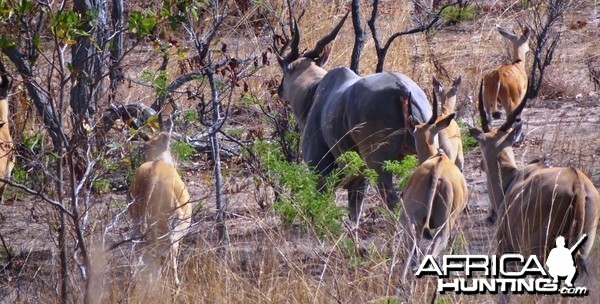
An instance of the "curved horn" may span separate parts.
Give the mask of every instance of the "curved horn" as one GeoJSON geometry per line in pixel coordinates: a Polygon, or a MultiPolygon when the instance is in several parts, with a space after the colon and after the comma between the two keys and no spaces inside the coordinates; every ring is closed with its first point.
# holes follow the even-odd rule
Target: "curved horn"
{"type": "Polygon", "coordinates": [[[516,109],[510,114],[505,122],[500,128],[500,130],[505,132],[509,130],[515,122],[520,121],[519,117],[526,104],[527,100],[527,97],[524,97],[523,99],[516,109]]]}
{"type": "Polygon", "coordinates": [[[487,132],[486,133],[490,131],[490,123],[488,119],[487,114],[484,107],[483,100],[483,78],[480,84],[480,86],[478,99],[478,105],[481,122],[481,124],[483,132],[487,132]]]}
{"type": "Polygon", "coordinates": [[[435,88],[433,88],[432,93],[433,100],[432,109],[432,115],[430,119],[427,123],[428,124],[435,124],[438,118],[438,103],[437,96],[435,90],[435,88]]]}
{"type": "Polygon", "coordinates": [[[285,57],[285,61],[289,63],[299,58],[299,47],[300,33],[297,21],[295,19],[293,28],[292,39],[290,45],[291,50],[289,54],[285,57]]]}
{"type": "Polygon", "coordinates": [[[304,53],[303,57],[314,59],[319,58],[325,47],[328,44],[334,40],[341,29],[350,11],[349,10],[332,31],[332,32],[327,35],[319,40],[316,45],[314,49],[311,50],[304,53]]]}

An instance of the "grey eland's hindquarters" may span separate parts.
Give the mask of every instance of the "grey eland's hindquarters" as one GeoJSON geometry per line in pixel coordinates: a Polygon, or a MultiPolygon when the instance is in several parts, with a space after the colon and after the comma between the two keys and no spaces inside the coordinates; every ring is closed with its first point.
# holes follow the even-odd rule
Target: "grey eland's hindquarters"
{"type": "MultiPolygon", "coordinates": [[[[283,78],[279,91],[280,96],[290,103],[302,133],[302,159],[323,177],[328,176],[337,165],[336,159],[345,152],[357,151],[368,167],[378,173],[377,188],[389,209],[395,209],[399,200],[397,193],[393,185],[391,173],[384,171],[382,167],[385,160],[400,160],[414,149],[414,143],[412,137],[404,132],[404,115],[401,104],[401,99],[410,96],[414,119],[420,122],[426,121],[431,115],[431,109],[425,93],[416,83],[403,74],[386,72],[360,77],[348,68],[336,68],[326,71],[322,67],[327,61],[332,48],[328,45],[335,39],[346,18],[347,14],[336,26],[331,33],[322,38],[313,49],[300,53],[299,48],[300,33],[297,23],[292,24],[292,39],[281,47],[274,45],[283,74],[283,78]],[[283,52],[289,47],[291,51],[283,57],[283,52]]],[[[354,222],[359,219],[363,196],[367,186],[364,177],[358,177],[343,185],[348,191],[349,218],[354,222]]]]}
{"type": "Polygon", "coordinates": [[[131,202],[127,208],[136,226],[134,231],[144,238],[145,244],[142,256],[153,266],[158,265],[159,270],[164,263],[165,257],[171,259],[176,285],[180,284],[177,268],[177,262],[180,242],[187,232],[191,224],[192,207],[190,201],[190,196],[173,164],[168,149],[169,135],[162,132],[158,137],[147,142],[145,151],[147,162],[141,165],[136,172],[130,190],[131,202]]]}

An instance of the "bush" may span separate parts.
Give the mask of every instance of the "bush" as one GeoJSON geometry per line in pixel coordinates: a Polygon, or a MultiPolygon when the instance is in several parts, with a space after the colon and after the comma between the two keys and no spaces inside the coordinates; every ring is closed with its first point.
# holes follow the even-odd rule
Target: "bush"
{"type": "Polygon", "coordinates": [[[470,152],[478,147],[478,142],[471,136],[467,126],[464,122],[457,120],[457,123],[461,131],[461,137],[463,149],[464,154],[465,153],[470,152]]]}
{"type": "Polygon", "coordinates": [[[398,187],[403,188],[405,187],[408,180],[412,173],[419,165],[416,156],[412,155],[408,155],[401,161],[392,161],[388,160],[384,162],[383,170],[391,173],[395,175],[397,179],[398,187]]]}
{"type": "Polygon", "coordinates": [[[171,145],[171,150],[174,154],[176,159],[180,161],[189,161],[196,151],[194,147],[184,141],[173,141],[171,145]]]}
{"type": "Polygon", "coordinates": [[[343,209],[336,206],[333,191],[336,180],[335,174],[325,181],[325,189],[318,191],[320,176],[312,170],[305,164],[286,161],[282,151],[276,143],[264,141],[259,141],[254,144],[253,149],[254,154],[259,156],[262,166],[263,175],[267,182],[279,188],[275,190],[277,194],[277,199],[274,206],[275,211],[279,213],[286,225],[290,225],[299,220],[307,228],[315,233],[317,237],[322,238],[326,236],[339,236],[342,230],[341,220],[345,213],[343,209]]]}
{"type": "Polygon", "coordinates": [[[464,21],[469,20],[473,20],[475,17],[475,11],[472,5],[468,5],[463,7],[450,6],[443,10],[440,16],[450,24],[455,24],[464,21]]]}

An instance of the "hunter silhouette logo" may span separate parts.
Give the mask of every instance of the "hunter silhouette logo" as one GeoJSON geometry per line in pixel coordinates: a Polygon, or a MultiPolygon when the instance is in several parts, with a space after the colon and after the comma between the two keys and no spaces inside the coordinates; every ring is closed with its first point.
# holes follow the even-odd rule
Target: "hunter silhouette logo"
{"type": "Polygon", "coordinates": [[[551,250],[546,262],[546,267],[547,265],[549,275],[553,278],[553,283],[559,283],[559,277],[567,277],[565,281],[568,287],[573,287],[572,281],[577,272],[573,258],[574,251],[580,246],[587,236],[585,233],[580,240],[575,245],[569,249],[565,248],[565,238],[561,236],[556,238],[556,247],[551,250]]]}
{"type": "Polygon", "coordinates": [[[525,293],[558,294],[565,296],[584,296],[588,294],[587,286],[574,286],[573,281],[577,273],[573,257],[577,250],[587,238],[585,234],[570,248],[566,248],[565,237],[559,236],[555,239],[556,247],[549,252],[545,269],[536,255],[524,256],[516,253],[504,254],[500,256],[474,255],[444,255],[440,266],[433,256],[426,255],[414,276],[419,277],[426,275],[438,275],[437,291],[441,293],[452,292],[469,294],[496,293],[510,293],[521,294],[525,293]],[[565,286],[560,286],[560,278],[565,278],[565,286]],[[452,271],[453,277],[449,278],[452,271]]]}

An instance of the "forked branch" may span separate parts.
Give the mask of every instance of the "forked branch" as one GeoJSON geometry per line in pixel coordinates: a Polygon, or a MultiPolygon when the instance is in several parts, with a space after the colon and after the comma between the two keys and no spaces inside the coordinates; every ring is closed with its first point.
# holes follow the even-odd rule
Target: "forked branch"
{"type": "Polygon", "coordinates": [[[373,38],[377,57],[376,73],[382,72],[386,56],[392,43],[399,37],[412,34],[429,31],[431,29],[440,21],[442,12],[447,8],[459,4],[460,1],[445,4],[436,12],[432,12],[430,11],[419,3],[415,1],[412,2],[421,10],[427,13],[432,19],[426,24],[410,29],[392,34],[383,45],[380,38],[375,24],[378,16],[378,10],[379,0],[374,0],[371,14],[371,18],[367,22],[373,38]]]}

